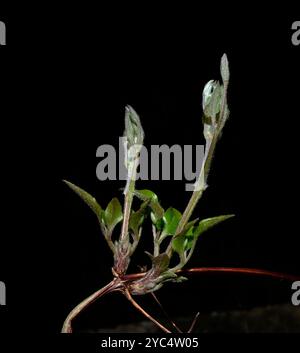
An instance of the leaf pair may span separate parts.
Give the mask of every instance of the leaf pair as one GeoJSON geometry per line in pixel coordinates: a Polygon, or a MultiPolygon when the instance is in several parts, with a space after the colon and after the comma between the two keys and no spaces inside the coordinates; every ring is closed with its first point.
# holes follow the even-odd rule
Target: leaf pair
{"type": "Polygon", "coordinates": [[[146,189],[142,190],[136,190],[134,191],[134,195],[140,199],[145,202],[148,202],[148,206],[150,207],[151,211],[151,216],[152,222],[158,227],[156,228],[161,228],[162,224],[162,219],[164,215],[164,210],[161,206],[158,200],[158,198],[156,194],[150,190],[146,189]]]}
{"type": "Polygon", "coordinates": [[[197,226],[194,225],[195,221],[189,222],[183,231],[172,239],[172,247],[174,251],[181,255],[186,251],[191,249],[195,244],[200,235],[209,229],[222,222],[234,216],[235,215],[224,215],[201,220],[197,226]]]}
{"type": "Polygon", "coordinates": [[[123,218],[122,207],[118,199],[117,198],[113,198],[109,203],[107,207],[104,212],[104,216],[103,216],[105,224],[110,234],[111,234],[113,230],[118,223],[122,221],[123,218]]]}
{"type": "Polygon", "coordinates": [[[130,228],[133,232],[135,237],[138,238],[139,236],[139,232],[141,225],[142,225],[147,211],[147,207],[149,203],[150,202],[146,201],[142,203],[139,210],[136,211],[132,210],[131,213],[129,221],[129,230],[130,228]]]}

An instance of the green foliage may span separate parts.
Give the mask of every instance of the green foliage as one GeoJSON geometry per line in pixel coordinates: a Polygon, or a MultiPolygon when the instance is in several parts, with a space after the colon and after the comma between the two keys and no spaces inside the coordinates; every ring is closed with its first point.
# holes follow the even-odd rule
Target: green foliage
{"type": "Polygon", "coordinates": [[[149,202],[147,201],[141,205],[141,206],[139,210],[135,211],[132,210],[129,221],[129,227],[133,232],[136,237],[138,237],[140,226],[142,225],[147,212],[147,206],[149,202]]]}
{"type": "Polygon", "coordinates": [[[223,215],[205,219],[200,221],[198,227],[195,229],[194,234],[197,238],[198,237],[203,233],[209,229],[222,222],[230,218],[234,217],[233,213],[229,215],[223,215]]]}
{"type": "Polygon", "coordinates": [[[176,236],[172,239],[172,246],[173,250],[177,252],[180,256],[181,255],[186,251],[188,247],[193,241],[195,239],[194,234],[194,226],[191,226],[191,227],[182,232],[181,233],[180,235],[176,236]]]}
{"type": "Polygon", "coordinates": [[[174,237],[172,241],[172,247],[174,251],[181,255],[186,251],[191,249],[195,244],[200,235],[209,229],[222,222],[234,216],[235,215],[223,215],[219,216],[205,219],[199,222],[198,226],[194,226],[193,222],[190,222],[190,225],[186,227],[184,231],[179,234],[179,235],[174,237]]]}
{"type": "Polygon", "coordinates": [[[67,184],[81,199],[85,202],[96,215],[100,223],[102,223],[102,219],[103,211],[101,207],[98,203],[94,197],[87,192],[69,181],[63,180],[63,182],[67,184]]]}
{"type": "Polygon", "coordinates": [[[152,259],[153,266],[154,270],[155,271],[159,274],[167,270],[169,266],[170,260],[170,259],[166,253],[162,253],[152,259]]]}
{"type": "Polygon", "coordinates": [[[109,203],[106,208],[104,214],[104,218],[105,224],[110,233],[111,233],[117,224],[122,221],[123,218],[122,207],[118,199],[117,198],[113,198],[109,203]]]}
{"type": "Polygon", "coordinates": [[[158,198],[156,194],[150,190],[146,189],[142,190],[135,190],[134,195],[143,201],[148,201],[149,203],[149,207],[150,207],[152,211],[151,218],[154,224],[155,224],[161,220],[164,214],[164,210],[161,206],[158,200],[158,198]]]}
{"type": "Polygon", "coordinates": [[[183,214],[171,206],[165,211],[160,204],[158,197],[153,191],[147,189],[135,190],[135,178],[144,137],[144,132],[138,115],[132,107],[127,105],[125,115],[125,164],[128,171],[128,176],[124,194],[124,212],[126,216],[123,216],[122,207],[118,199],[113,197],[104,211],[94,197],[79,187],[65,180],[65,182],[92,210],[97,216],[103,233],[114,255],[114,263],[113,272],[119,279],[126,273],[130,259],[140,239],[143,223],[147,215],[150,215],[152,223],[156,226],[152,227],[153,237],[153,254],[147,253],[151,257],[152,267],[136,286],[135,293],[143,294],[160,288],[164,282],[171,280],[178,282],[185,279],[177,276],[177,271],[183,267],[189,260],[194,250],[197,240],[203,233],[220,223],[234,216],[226,215],[204,219],[199,222],[198,218],[190,221],[193,211],[207,185],[207,179],[216,144],[221,135],[225,123],[229,115],[229,111],[227,103],[227,89],[230,75],[227,56],[224,54],[221,60],[220,69],[223,83],[211,80],[204,86],[202,103],[203,113],[203,133],[206,141],[205,154],[198,179],[196,183],[197,187],[194,191],[188,204],[183,214]],[[111,236],[117,224],[123,221],[121,233],[118,239],[113,242],[111,236]],[[140,208],[136,211],[132,210],[133,196],[141,200],[140,208]],[[179,253],[179,263],[174,267],[170,269],[170,260],[178,257],[179,253]],[[164,239],[169,241],[165,249],[161,249],[165,244],[164,239]],[[173,258],[174,253],[178,253],[173,258]]]}
{"type": "Polygon", "coordinates": [[[164,214],[163,221],[164,219],[164,225],[163,230],[161,236],[162,238],[166,236],[173,235],[175,235],[175,233],[182,215],[179,211],[172,207],[169,207],[164,214]]]}

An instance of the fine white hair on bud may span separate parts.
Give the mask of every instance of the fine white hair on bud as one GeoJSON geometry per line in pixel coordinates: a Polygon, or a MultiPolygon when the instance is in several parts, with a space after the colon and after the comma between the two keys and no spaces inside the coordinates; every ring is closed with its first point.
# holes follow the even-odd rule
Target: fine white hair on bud
{"type": "Polygon", "coordinates": [[[216,81],[212,80],[208,81],[203,90],[202,98],[202,102],[203,112],[207,106],[208,105],[210,101],[214,90],[216,86],[216,81]]]}
{"type": "Polygon", "coordinates": [[[228,59],[226,54],[223,54],[222,58],[221,59],[221,63],[220,67],[221,75],[223,82],[224,83],[229,81],[229,77],[230,75],[229,70],[229,66],[228,59]]]}
{"type": "Polygon", "coordinates": [[[125,111],[125,130],[124,134],[128,141],[129,147],[136,144],[138,145],[142,145],[143,144],[144,136],[144,132],[138,115],[134,109],[131,106],[127,105],[125,111]]]}
{"type": "Polygon", "coordinates": [[[144,136],[144,132],[138,115],[134,109],[130,106],[126,106],[125,113],[125,127],[124,138],[123,142],[125,151],[125,166],[127,169],[127,179],[126,186],[124,192],[125,196],[129,190],[130,181],[135,180],[136,174],[136,170],[139,163],[139,154],[143,145],[144,136]]]}
{"type": "Polygon", "coordinates": [[[215,125],[217,116],[220,111],[223,91],[223,89],[219,82],[220,81],[216,81],[210,80],[205,86],[203,92],[203,103],[202,101],[204,115],[212,120],[210,124],[215,125]]]}

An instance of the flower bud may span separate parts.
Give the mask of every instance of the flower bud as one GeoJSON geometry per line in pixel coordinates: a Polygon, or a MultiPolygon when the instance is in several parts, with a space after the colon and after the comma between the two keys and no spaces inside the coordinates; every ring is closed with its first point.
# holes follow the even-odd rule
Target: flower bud
{"type": "Polygon", "coordinates": [[[142,127],[140,121],[139,117],[135,111],[131,106],[126,106],[125,119],[125,132],[124,134],[128,142],[128,148],[132,147],[134,145],[141,145],[143,144],[144,136],[144,132],[142,127]]]}
{"type": "Polygon", "coordinates": [[[214,124],[216,119],[217,114],[220,112],[221,103],[222,97],[222,87],[221,87],[219,82],[211,80],[205,86],[203,92],[203,97],[202,101],[203,111],[206,117],[207,117],[211,118],[212,124],[214,124]]]}
{"type": "Polygon", "coordinates": [[[224,83],[229,81],[229,77],[230,75],[229,70],[229,66],[227,56],[228,55],[224,54],[223,55],[221,59],[221,65],[220,67],[221,75],[223,82],[224,83]]]}

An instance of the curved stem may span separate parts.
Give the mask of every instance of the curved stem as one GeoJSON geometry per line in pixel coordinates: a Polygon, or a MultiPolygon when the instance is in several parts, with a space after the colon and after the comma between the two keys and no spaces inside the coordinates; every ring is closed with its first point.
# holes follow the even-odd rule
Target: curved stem
{"type": "Polygon", "coordinates": [[[72,321],[85,309],[97,299],[98,299],[106,294],[114,291],[118,289],[122,286],[122,282],[119,279],[115,279],[102,288],[98,290],[80,303],[71,311],[65,320],[62,328],[61,333],[72,333],[72,321]]]}
{"type": "Polygon", "coordinates": [[[139,311],[156,325],[163,331],[166,333],[171,333],[171,331],[169,330],[160,323],[144,310],[133,298],[130,293],[128,289],[126,288],[123,292],[126,297],[137,310],[139,311]]]}
{"type": "MultiPolygon", "coordinates": [[[[70,312],[65,321],[61,333],[72,333],[72,321],[85,309],[96,300],[105,295],[114,291],[120,290],[135,307],[145,316],[153,322],[165,332],[170,333],[170,331],[161,324],[143,309],[140,306],[132,297],[126,286],[126,282],[130,282],[141,278],[146,274],[145,273],[138,273],[125,275],[120,278],[116,278],[105,286],[94,293],[80,303],[70,312]]],[[[194,268],[178,270],[175,274],[189,274],[193,273],[200,274],[210,273],[214,274],[218,273],[233,274],[240,274],[256,276],[264,276],[276,279],[290,281],[295,281],[300,280],[300,275],[294,275],[266,270],[253,268],[243,268],[221,267],[197,267],[199,268],[194,268]]]]}
{"type": "Polygon", "coordinates": [[[197,268],[185,269],[175,272],[178,273],[182,274],[195,273],[223,273],[244,274],[249,275],[264,276],[282,280],[293,281],[300,280],[300,275],[292,275],[284,273],[271,271],[267,270],[251,268],[241,268],[219,267],[209,267],[205,268],[197,268]]]}
{"type": "MultiPolygon", "coordinates": [[[[292,281],[300,280],[300,275],[293,275],[277,272],[267,270],[252,268],[243,268],[221,267],[199,267],[197,268],[184,269],[176,271],[176,274],[180,274],[182,275],[192,273],[219,273],[221,272],[227,274],[241,274],[250,275],[265,276],[277,279],[292,281]]],[[[138,273],[134,274],[129,274],[124,276],[123,279],[129,281],[141,278],[146,274],[144,273],[138,273]]]]}

